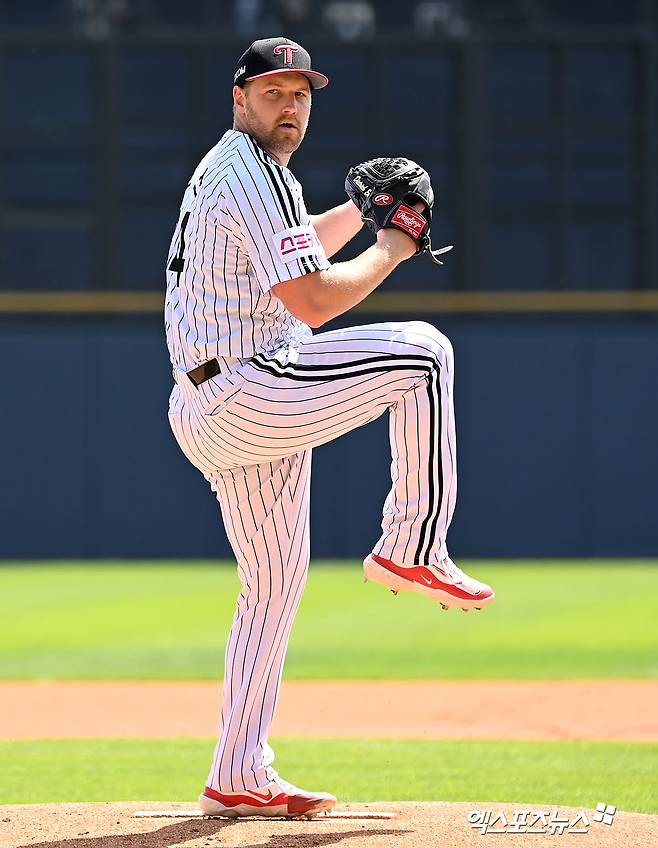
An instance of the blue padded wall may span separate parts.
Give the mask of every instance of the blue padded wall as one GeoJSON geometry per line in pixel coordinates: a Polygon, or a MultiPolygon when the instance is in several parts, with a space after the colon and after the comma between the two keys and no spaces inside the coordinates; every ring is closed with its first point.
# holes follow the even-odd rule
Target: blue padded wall
{"type": "MultiPolygon", "coordinates": [[[[654,450],[658,421],[658,335],[654,322],[628,319],[525,318],[449,318],[435,321],[453,340],[456,353],[456,400],[460,478],[458,504],[449,541],[455,556],[658,556],[658,451],[654,450]]],[[[0,351],[6,374],[0,432],[3,471],[0,483],[0,557],[184,557],[227,556],[229,552],[217,506],[203,477],[183,458],[167,426],[166,407],[170,384],[169,363],[158,319],[78,319],[5,321],[0,328],[0,351]]],[[[388,487],[389,463],[386,417],[314,452],[312,522],[314,557],[357,557],[366,553],[379,532],[379,512],[388,487]]]]}

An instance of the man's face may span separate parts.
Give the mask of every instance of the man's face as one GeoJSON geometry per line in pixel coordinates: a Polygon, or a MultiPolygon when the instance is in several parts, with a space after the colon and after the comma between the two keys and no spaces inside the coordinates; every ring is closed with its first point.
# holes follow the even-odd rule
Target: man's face
{"type": "Polygon", "coordinates": [[[278,158],[283,158],[287,161],[292,153],[299,147],[304,137],[309,120],[311,104],[311,90],[308,78],[302,74],[292,73],[283,73],[254,80],[245,84],[244,88],[234,87],[234,99],[236,114],[236,127],[252,135],[262,147],[278,158]]]}

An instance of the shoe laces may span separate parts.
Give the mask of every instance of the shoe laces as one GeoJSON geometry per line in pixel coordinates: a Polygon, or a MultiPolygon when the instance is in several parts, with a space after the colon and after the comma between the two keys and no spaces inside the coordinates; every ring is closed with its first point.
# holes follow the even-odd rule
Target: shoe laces
{"type": "Polygon", "coordinates": [[[294,795],[298,794],[301,790],[296,786],[277,775],[274,781],[277,784],[289,795],[294,795]]]}
{"type": "Polygon", "coordinates": [[[449,557],[445,557],[437,567],[447,576],[456,582],[462,582],[465,577],[464,573],[449,557]]]}

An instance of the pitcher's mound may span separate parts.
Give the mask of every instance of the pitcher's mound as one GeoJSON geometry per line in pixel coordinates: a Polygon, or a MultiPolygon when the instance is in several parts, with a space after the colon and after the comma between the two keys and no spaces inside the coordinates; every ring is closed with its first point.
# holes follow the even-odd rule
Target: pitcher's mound
{"type": "Polygon", "coordinates": [[[341,844],[346,848],[419,848],[477,846],[481,848],[508,848],[512,844],[522,846],[582,846],[586,848],[642,848],[658,844],[658,816],[616,811],[611,825],[593,821],[593,809],[585,810],[589,823],[586,833],[567,833],[570,828],[584,829],[583,820],[574,821],[582,811],[578,808],[486,802],[460,803],[405,803],[339,804],[336,810],[342,813],[354,813],[356,817],[318,818],[310,821],[190,819],[134,817],[134,812],[142,810],[194,810],[194,803],[117,803],[25,805],[7,805],[0,807],[0,845],[4,848],[27,846],[43,848],[169,848],[173,846],[223,847],[313,848],[341,844]],[[540,818],[522,838],[511,828],[515,811],[530,810],[529,825],[539,812],[545,814],[545,833],[536,831],[544,825],[540,818]],[[504,833],[482,832],[473,810],[491,814],[504,813],[505,817],[491,826],[504,833]],[[368,819],[357,815],[374,811],[396,813],[391,819],[368,819]],[[564,833],[551,835],[558,821],[565,823],[564,833]]]}

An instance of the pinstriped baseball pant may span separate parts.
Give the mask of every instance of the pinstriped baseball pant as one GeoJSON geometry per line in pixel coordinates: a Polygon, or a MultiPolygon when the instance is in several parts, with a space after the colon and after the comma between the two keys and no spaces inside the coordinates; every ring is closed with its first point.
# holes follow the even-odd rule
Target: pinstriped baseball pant
{"type": "Polygon", "coordinates": [[[384,504],[381,536],[372,551],[399,564],[436,563],[447,554],[445,540],[456,499],[456,457],[453,403],[453,355],[450,340],[426,322],[388,322],[316,334],[301,342],[297,348],[269,357],[260,354],[243,366],[241,387],[224,408],[214,415],[204,414],[188,390],[173,389],[169,412],[172,428],[182,450],[203,473],[218,497],[227,534],[235,555],[242,586],[226,649],[223,704],[220,735],[207,785],[224,792],[258,789],[277,777],[267,739],[276,704],[290,630],[304,589],[309,559],[309,513],[311,450],[390,411],[391,474],[392,486],[384,504]]]}

